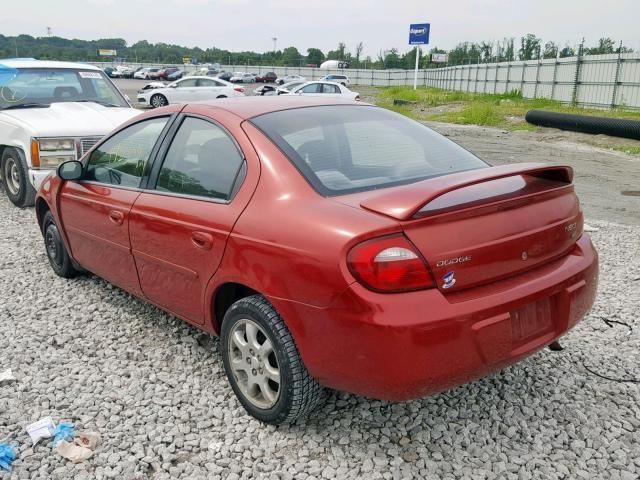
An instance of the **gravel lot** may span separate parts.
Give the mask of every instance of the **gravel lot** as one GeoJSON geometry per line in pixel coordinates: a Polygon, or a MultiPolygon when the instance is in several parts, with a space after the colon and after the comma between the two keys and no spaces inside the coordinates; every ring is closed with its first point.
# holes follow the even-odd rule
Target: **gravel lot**
{"type": "Polygon", "coordinates": [[[0,478],[84,479],[247,478],[378,478],[565,479],[586,478],[637,479],[640,475],[640,385],[606,380],[589,373],[586,368],[614,377],[640,378],[640,325],[638,319],[640,299],[640,227],[591,221],[600,230],[592,234],[601,254],[601,293],[592,314],[565,338],[563,353],[546,350],[490,378],[418,401],[394,404],[334,393],[325,406],[304,422],[286,427],[264,426],[244,413],[225,379],[217,340],[97,279],[86,275],[69,282],[55,276],[48,266],[33,209],[16,210],[2,194],[0,198],[0,327],[0,371],[11,367],[19,381],[0,386],[0,440],[8,435],[19,444],[19,459],[14,462],[12,474],[0,474],[0,478]],[[45,416],[75,423],[78,428],[98,431],[104,437],[93,458],[76,466],[59,457],[48,440],[31,449],[24,426],[45,416]],[[608,327],[601,318],[627,323],[634,331],[618,323],[608,327]]]}

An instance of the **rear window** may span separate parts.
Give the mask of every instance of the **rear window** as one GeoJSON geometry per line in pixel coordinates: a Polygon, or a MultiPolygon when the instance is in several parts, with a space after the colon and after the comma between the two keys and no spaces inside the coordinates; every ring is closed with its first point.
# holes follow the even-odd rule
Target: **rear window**
{"type": "Polygon", "coordinates": [[[289,158],[303,175],[319,193],[328,196],[370,190],[415,182],[429,178],[462,171],[487,167],[486,163],[463,148],[421,124],[389,110],[370,106],[334,105],[285,110],[266,114],[254,118],[250,121],[263,131],[289,158]]]}

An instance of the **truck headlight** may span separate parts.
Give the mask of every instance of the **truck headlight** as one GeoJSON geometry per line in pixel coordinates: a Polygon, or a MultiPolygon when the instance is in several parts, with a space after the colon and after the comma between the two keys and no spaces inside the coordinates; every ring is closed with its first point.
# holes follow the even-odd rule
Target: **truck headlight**
{"type": "Polygon", "coordinates": [[[40,168],[55,168],[62,163],[76,159],[75,155],[50,155],[46,156],[40,156],[40,168]]]}
{"type": "Polygon", "coordinates": [[[45,139],[38,139],[40,151],[75,151],[75,143],[73,139],[65,138],[49,138],[45,139]]]}
{"type": "Polygon", "coordinates": [[[31,145],[31,163],[34,168],[55,168],[61,163],[71,160],[77,160],[75,139],[71,138],[32,138],[31,145]]]}

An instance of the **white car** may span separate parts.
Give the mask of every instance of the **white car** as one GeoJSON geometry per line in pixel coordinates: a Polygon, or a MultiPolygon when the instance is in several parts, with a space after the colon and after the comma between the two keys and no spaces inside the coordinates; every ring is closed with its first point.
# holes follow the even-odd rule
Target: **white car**
{"type": "Polygon", "coordinates": [[[255,74],[239,72],[235,72],[231,78],[230,77],[230,82],[235,83],[254,83],[256,78],[255,74]]]}
{"type": "Polygon", "coordinates": [[[144,69],[138,71],[133,74],[133,78],[138,79],[148,79],[153,78],[155,73],[156,75],[159,70],[161,69],[157,68],[142,68],[144,69]]]}
{"type": "Polygon", "coordinates": [[[202,76],[191,76],[178,80],[160,88],[153,88],[140,90],[137,96],[138,104],[155,108],[165,106],[172,103],[183,103],[210,100],[220,98],[244,96],[244,88],[219,79],[202,76]]]}
{"type": "Polygon", "coordinates": [[[337,74],[329,74],[322,78],[321,80],[339,83],[347,87],[351,86],[350,85],[350,80],[348,76],[347,75],[337,74]]]}
{"type": "Polygon", "coordinates": [[[294,81],[299,82],[305,82],[306,78],[299,75],[287,75],[285,76],[277,79],[276,83],[283,85],[287,83],[294,82],[294,81]]]}
{"type": "Polygon", "coordinates": [[[277,88],[275,94],[279,95],[291,93],[291,90],[305,83],[305,81],[293,81],[284,84],[277,88]]]}
{"type": "Polygon", "coordinates": [[[289,90],[288,95],[322,96],[325,97],[342,97],[349,98],[353,100],[360,100],[359,93],[351,91],[343,85],[335,82],[319,81],[312,81],[310,82],[306,82],[289,90]]]}
{"type": "Polygon", "coordinates": [[[114,78],[120,78],[124,77],[128,75],[133,75],[133,69],[129,67],[123,66],[117,66],[111,73],[111,77],[114,78]]]}
{"type": "Polygon", "coordinates": [[[139,114],[100,68],[86,64],[25,59],[13,59],[0,62],[0,175],[6,193],[11,202],[20,207],[33,205],[36,191],[45,177],[62,162],[78,159],[106,134],[122,123],[139,114]]]}

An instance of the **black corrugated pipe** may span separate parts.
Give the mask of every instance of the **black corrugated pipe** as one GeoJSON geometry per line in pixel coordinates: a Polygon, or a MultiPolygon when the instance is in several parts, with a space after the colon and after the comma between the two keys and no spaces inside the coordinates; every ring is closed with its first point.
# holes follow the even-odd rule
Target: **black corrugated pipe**
{"type": "Polygon", "coordinates": [[[540,126],[593,134],[604,134],[613,136],[640,140],[640,121],[614,118],[558,113],[539,110],[531,110],[526,113],[525,118],[527,122],[540,126]]]}

